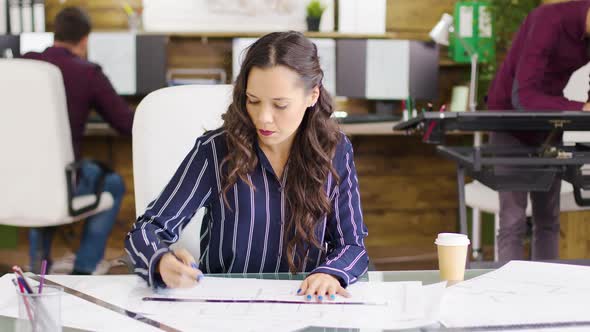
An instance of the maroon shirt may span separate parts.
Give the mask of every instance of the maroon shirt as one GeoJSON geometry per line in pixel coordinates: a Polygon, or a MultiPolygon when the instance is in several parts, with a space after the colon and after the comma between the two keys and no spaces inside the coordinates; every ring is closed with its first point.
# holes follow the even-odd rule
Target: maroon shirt
{"type": "Polygon", "coordinates": [[[99,65],[90,62],[77,56],[64,47],[49,47],[43,53],[29,52],[22,57],[26,58],[45,61],[56,65],[62,73],[65,88],[74,152],[77,160],[80,156],[81,145],[87,120],[91,109],[95,110],[113,127],[122,134],[131,136],[133,113],[126,102],[116,93],[109,80],[102,71],[99,65]]]}
{"type": "Polygon", "coordinates": [[[587,49],[586,28],[586,17],[590,4],[589,0],[558,3],[540,6],[529,14],[521,26],[513,41],[512,46],[488,91],[488,110],[516,110],[533,111],[554,110],[558,111],[567,110],[582,110],[584,103],[570,101],[563,96],[563,91],[572,73],[590,61],[587,49]]]}

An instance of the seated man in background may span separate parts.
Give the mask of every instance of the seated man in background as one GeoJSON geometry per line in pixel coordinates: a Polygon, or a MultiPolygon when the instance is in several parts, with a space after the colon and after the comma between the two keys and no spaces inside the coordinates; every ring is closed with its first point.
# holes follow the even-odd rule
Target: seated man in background
{"type": "MultiPolygon", "coordinates": [[[[91,109],[95,110],[112,126],[121,134],[130,135],[132,130],[133,114],[127,104],[116,92],[99,66],[86,60],[88,37],[91,30],[91,23],[87,14],[77,7],[66,7],[57,14],[54,25],[54,44],[41,53],[30,52],[22,56],[25,58],[46,61],[57,66],[62,73],[66,94],[72,141],[76,160],[80,160],[81,145],[87,120],[91,109]]],[[[101,177],[104,181],[103,190],[112,194],[114,201],[112,208],[89,218],[85,221],[81,242],[73,266],[72,274],[93,274],[104,255],[106,243],[115,222],[125,190],[122,178],[117,174],[106,170],[95,162],[84,160],[78,176],[76,195],[93,194],[101,177]]],[[[49,259],[52,239],[56,228],[47,228],[42,230],[30,230],[30,240],[31,268],[35,270],[35,266],[42,259],[49,259]],[[42,248],[37,247],[42,243],[42,248]]]]}

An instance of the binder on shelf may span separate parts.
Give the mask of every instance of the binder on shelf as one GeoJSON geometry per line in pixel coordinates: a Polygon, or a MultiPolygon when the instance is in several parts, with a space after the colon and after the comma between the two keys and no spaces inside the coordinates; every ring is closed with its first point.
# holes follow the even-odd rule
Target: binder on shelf
{"type": "Polygon", "coordinates": [[[44,0],[34,0],[33,3],[33,16],[34,22],[33,26],[35,32],[45,32],[45,5],[44,0]]]}
{"type": "Polygon", "coordinates": [[[7,34],[8,30],[8,5],[7,0],[0,0],[0,35],[2,35],[7,34]]]}
{"type": "Polygon", "coordinates": [[[20,57],[20,40],[19,36],[7,35],[0,35],[0,58],[20,57]]]}
{"type": "Polygon", "coordinates": [[[472,50],[478,54],[478,62],[486,63],[495,59],[495,39],[491,15],[489,9],[489,1],[481,0],[475,1],[458,1],[455,3],[454,18],[454,24],[456,33],[450,35],[451,41],[449,47],[449,55],[455,62],[464,63],[470,63],[471,59],[470,53],[464,46],[469,45],[472,50]]]}
{"type": "Polygon", "coordinates": [[[22,0],[21,14],[22,20],[22,32],[33,32],[33,11],[32,4],[31,0],[22,0]]]}
{"type": "Polygon", "coordinates": [[[9,0],[9,13],[10,29],[10,33],[14,35],[19,35],[22,31],[22,25],[20,0],[9,0]]]}

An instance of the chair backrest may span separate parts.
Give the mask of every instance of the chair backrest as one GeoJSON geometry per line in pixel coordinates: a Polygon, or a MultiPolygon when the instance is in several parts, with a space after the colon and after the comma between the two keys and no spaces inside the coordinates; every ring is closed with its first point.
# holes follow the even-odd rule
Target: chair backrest
{"type": "MultiPolygon", "coordinates": [[[[579,68],[572,74],[563,90],[564,97],[570,100],[581,102],[588,102],[588,91],[590,87],[589,81],[590,69],[590,61],[589,63],[579,68]]],[[[572,145],[578,142],[582,142],[586,143],[590,142],[590,133],[583,131],[565,131],[563,137],[564,144],[572,145]]]]}
{"type": "MultiPolygon", "coordinates": [[[[147,206],[162,190],[171,178],[185,156],[194,145],[197,138],[203,134],[205,130],[212,130],[220,127],[222,123],[221,115],[226,111],[231,101],[232,85],[186,85],[161,89],[151,93],[141,101],[136,110],[133,127],[133,162],[136,212],[137,216],[141,215],[145,210],[147,206]]],[[[186,248],[198,259],[199,255],[199,238],[200,226],[203,216],[203,211],[199,211],[184,230],[175,246],[186,248]]]]}
{"type": "Polygon", "coordinates": [[[61,72],[56,66],[42,61],[19,59],[0,59],[0,152],[1,156],[0,173],[0,224],[21,225],[34,223],[42,225],[44,220],[53,222],[68,216],[65,166],[74,160],[65,91],[61,72]]]}

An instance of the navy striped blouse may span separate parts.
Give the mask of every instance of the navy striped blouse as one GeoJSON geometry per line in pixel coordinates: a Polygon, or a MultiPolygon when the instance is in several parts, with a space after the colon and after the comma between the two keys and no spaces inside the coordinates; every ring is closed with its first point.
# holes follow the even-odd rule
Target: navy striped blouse
{"type": "MultiPolygon", "coordinates": [[[[162,255],[170,250],[168,246],[178,240],[181,231],[199,208],[206,207],[200,237],[201,256],[198,261],[202,271],[206,273],[272,273],[289,271],[283,245],[289,240],[289,234],[284,234],[285,218],[285,196],[282,189],[286,184],[279,181],[263,151],[255,144],[259,163],[248,179],[255,185],[255,191],[240,179],[226,195],[231,207],[226,207],[220,194],[221,182],[221,171],[219,165],[227,154],[227,148],[224,130],[216,130],[199,137],[195,144],[163,191],[148,207],[146,212],[138,218],[125,240],[126,249],[135,267],[135,272],[154,287],[163,287],[164,283],[155,269],[162,255]]],[[[339,185],[330,174],[324,187],[332,205],[332,212],[324,218],[316,231],[317,237],[324,246],[321,250],[314,247],[304,248],[306,258],[302,271],[311,273],[320,272],[336,276],[344,286],[354,282],[368,269],[368,257],[364,244],[364,239],[368,233],[362,217],[357,175],[354,163],[352,145],[343,133],[332,162],[340,178],[339,185]]],[[[289,171],[287,166],[284,173],[289,171]]]]}

